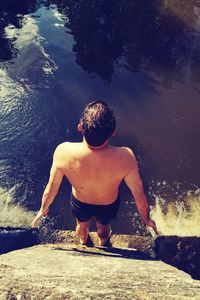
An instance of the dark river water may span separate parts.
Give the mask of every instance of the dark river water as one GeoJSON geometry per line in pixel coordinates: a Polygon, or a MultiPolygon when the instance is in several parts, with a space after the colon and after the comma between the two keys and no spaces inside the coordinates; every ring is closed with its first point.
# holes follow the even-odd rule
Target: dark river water
{"type": "MultiPolygon", "coordinates": [[[[181,0],[109,0],[77,1],[51,0],[47,1],[31,0],[0,0],[0,190],[1,226],[8,225],[23,226],[32,220],[33,212],[39,209],[42,193],[48,179],[53,153],[58,144],[65,141],[80,141],[81,137],[76,128],[82,108],[91,100],[102,99],[112,105],[116,113],[118,125],[118,135],[110,141],[114,145],[126,145],[134,149],[140,163],[140,168],[150,203],[154,206],[154,218],[158,223],[160,231],[167,234],[199,234],[200,214],[200,200],[199,196],[200,178],[200,116],[200,0],[185,1],[181,0]]],[[[121,190],[122,203],[118,219],[112,224],[115,232],[140,233],[142,229],[130,193],[122,183],[121,190]]],[[[51,207],[50,215],[53,219],[53,227],[72,229],[75,223],[69,208],[70,185],[64,178],[59,194],[51,207]]]]}

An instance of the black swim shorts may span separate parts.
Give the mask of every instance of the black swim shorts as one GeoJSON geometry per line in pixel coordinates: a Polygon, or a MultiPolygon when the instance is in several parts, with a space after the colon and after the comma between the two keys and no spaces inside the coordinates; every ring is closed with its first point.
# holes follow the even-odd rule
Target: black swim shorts
{"type": "Polygon", "coordinates": [[[90,218],[95,217],[97,222],[103,225],[107,225],[110,224],[110,221],[115,218],[117,214],[119,209],[120,202],[119,195],[115,202],[111,204],[107,205],[97,205],[84,203],[75,198],[73,194],[72,193],[70,202],[72,211],[74,216],[81,222],[87,222],[90,218]]]}

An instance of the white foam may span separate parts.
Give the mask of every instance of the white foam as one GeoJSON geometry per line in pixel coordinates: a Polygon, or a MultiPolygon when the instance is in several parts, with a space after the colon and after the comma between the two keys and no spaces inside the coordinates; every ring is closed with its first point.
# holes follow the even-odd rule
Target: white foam
{"type": "Polygon", "coordinates": [[[18,204],[15,204],[13,201],[12,191],[5,191],[4,189],[0,188],[0,226],[5,227],[30,227],[30,225],[35,216],[35,213],[31,211],[27,211],[27,209],[18,204]]]}
{"type": "Polygon", "coordinates": [[[192,236],[200,236],[200,197],[198,192],[196,191],[191,194],[191,190],[181,201],[173,200],[165,204],[165,200],[158,196],[156,198],[156,206],[152,209],[151,214],[152,219],[156,222],[159,234],[164,235],[192,236]]]}

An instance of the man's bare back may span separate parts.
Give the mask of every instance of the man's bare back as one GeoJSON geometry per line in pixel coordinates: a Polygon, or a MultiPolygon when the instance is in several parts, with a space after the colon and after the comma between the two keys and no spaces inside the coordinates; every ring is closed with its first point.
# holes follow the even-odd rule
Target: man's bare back
{"type": "Polygon", "coordinates": [[[72,193],[79,201],[90,204],[102,204],[104,205],[113,203],[117,199],[119,185],[123,179],[128,173],[131,167],[131,161],[133,157],[130,153],[130,149],[123,147],[114,147],[107,145],[99,149],[93,149],[87,145],[88,144],[84,141],[80,143],[64,143],[58,146],[54,156],[55,164],[68,179],[72,186],[72,193]]]}
{"type": "Polygon", "coordinates": [[[109,145],[109,139],[115,132],[116,122],[113,111],[104,101],[93,101],[86,106],[83,113],[77,128],[83,135],[83,141],[79,143],[73,143],[67,142],[59,145],[55,151],[49,180],[42,197],[41,208],[32,223],[32,227],[36,227],[44,215],[48,212],[48,208],[54,200],[60,186],[63,176],[66,176],[72,186],[72,191],[73,195],[71,202],[72,211],[77,220],[76,232],[82,245],[86,243],[89,231],[90,221],[93,216],[96,218],[97,232],[99,239],[99,245],[104,245],[108,239],[111,233],[110,226],[111,220],[116,216],[119,206],[118,189],[121,182],[124,179],[132,194],[144,225],[149,225],[157,232],[155,223],[150,219],[149,212],[149,205],[143,189],[143,184],[139,173],[137,161],[131,149],[126,147],[114,147],[109,145]]]}

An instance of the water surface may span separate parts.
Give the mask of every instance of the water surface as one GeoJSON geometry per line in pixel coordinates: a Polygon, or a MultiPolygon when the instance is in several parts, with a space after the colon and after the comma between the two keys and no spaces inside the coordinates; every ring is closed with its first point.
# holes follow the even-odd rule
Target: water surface
{"type": "MultiPolygon", "coordinates": [[[[154,217],[160,220],[160,227],[169,227],[173,216],[175,222],[180,215],[186,219],[191,216],[192,208],[199,209],[200,129],[200,106],[199,102],[200,82],[200,1],[196,0],[128,1],[121,0],[113,1],[38,1],[4,1],[0,3],[0,168],[1,204],[5,211],[5,204],[12,212],[16,205],[35,212],[39,207],[43,190],[48,180],[53,152],[58,144],[65,141],[82,140],[76,129],[80,114],[84,106],[93,99],[102,99],[111,104],[116,112],[118,124],[118,135],[112,141],[112,145],[126,145],[134,149],[140,163],[140,169],[151,204],[155,204],[156,198],[159,203],[154,217]],[[165,213],[168,212],[174,212],[166,222],[165,213]],[[174,210],[166,206],[170,203],[175,204],[174,210]],[[160,200],[163,208],[160,215],[160,200]],[[13,202],[15,206],[7,205],[13,202]]],[[[114,230],[118,232],[138,232],[140,223],[130,193],[121,185],[122,205],[118,220],[114,224],[114,230]]],[[[58,196],[52,206],[51,214],[55,219],[55,226],[61,228],[72,228],[74,224],[68,204],[70,185],[64,180],[58,196]]],[[[194,226],[200,222],[198,214],[192,220],[194,226]]],[[[180,224],[173,223],[181,231],[180,224]]]]}

